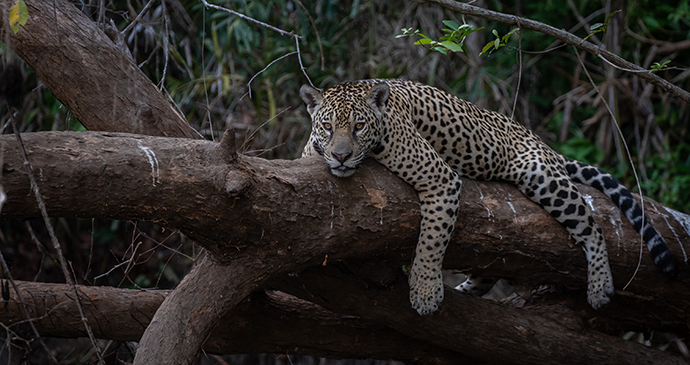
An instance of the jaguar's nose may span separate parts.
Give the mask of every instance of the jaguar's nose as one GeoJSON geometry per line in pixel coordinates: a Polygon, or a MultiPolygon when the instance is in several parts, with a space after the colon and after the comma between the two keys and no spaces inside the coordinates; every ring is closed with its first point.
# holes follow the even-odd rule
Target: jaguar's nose
{"type": "Polygon", "coordinates": [[[350,156],[352,156],[352,152],[348,153],[339,153],[331,152],[331,155],[337,160],[341,162],[339,163],[345,163],[350,156]]]}
{"type": "Polygon", "coordinates": [[[352,152],[346,153],[342,153],[331,152],[332,156],[342,164],[343,163],[349,159],[352,155],[352,152]]]}

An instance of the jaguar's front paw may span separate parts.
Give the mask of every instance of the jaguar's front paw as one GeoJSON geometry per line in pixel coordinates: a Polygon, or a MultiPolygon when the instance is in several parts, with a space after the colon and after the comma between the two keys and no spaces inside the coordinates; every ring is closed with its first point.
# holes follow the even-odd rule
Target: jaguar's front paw
{"type": "Polygon", "coordinates": [[[610,273],[603,273],[597,277],[589,279],[588,288],[588,302],[594,309],[598,309],[610,302],[610,298],[614,293],[614,289],[610,273]]]}
{"type": "Polygon", "coordinates": [[[443,283],[439,274],[439,277],[420,274],[413,269],[410,274],[409,280],[410,288],[410,301],[413,309],[417,310],[420,315],[424,315],[432,313],[438,309],[438,304],[443,300],[444,294],[443,283]]]}

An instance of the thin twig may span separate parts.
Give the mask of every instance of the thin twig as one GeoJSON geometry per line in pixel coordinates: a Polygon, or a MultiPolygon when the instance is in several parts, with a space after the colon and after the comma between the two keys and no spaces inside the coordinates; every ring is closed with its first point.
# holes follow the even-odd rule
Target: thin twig
{"type": "Polygon", "coordinates": [[[299,51],[295,51],[288,53],[274,60],[253,76],[252,77],[247,83],[248,89],[249,98],[251,99],[252,98],[251,93],[251,84],[254,79],[259,75],[269,68],[272,65],[278,61],[283,59],[298,52],[299,51]]]}
{"type": "Polygon", "coordinates": [[[573,46],[574,51],[583,70],[587,76],[591,84],[606,107],[612,119],[618,133],[623,141],[623,142],[636,182],[640,196],[640,201],[642,213],[642,222],[639,234],[640,234],[640,253],[637,266],[632,276],[628,282],[623,288],[624,291],[630,284],[639,270],[641,264],[643,253],[644,241],[643,237],[644,225],[646,218],[644,206],[644,198],[637,173],[628,147],[623,134],[618,125],[616,117],[603,96],[597,87],[587,69],[581,59],[574,45],[573,46]]]}
{"type": "MultiPolygon", "coordinates": [[[[519,44],[518,49],[518,63],[519,67],[517,87],[515,93],[514,102],[510,118],[511,120],[514,119],[514,115],[517,103],[520,87],[521,83],[522,65],[522,49],[521,45],[522,41],[522,31],[518,30],[519,35],[518,44],[519,44]]],[[[518,29],[519,27],[519,21],[518,23],[518,29]]]]}
{"type": "Polygon", "coordinates": [[[140,20],[145,13],[149,10],[152,5],[154,1],[155,0],[149,0],[149,1],[136,17],[121,33],[126,37],[127,33],[132,30],[132,29],[140,20]]]}
{"type": "MultiPolygon", "coordinates": [[[[28,307],[20,294],[19,289],[11,274],[7,264],[1,251],[0,252],[0,263],[17,296],[18,299],[21,304],[20,310],[30,326],[34,335],[48,355],[52,363],[58,364],[58,362],[43,340],[35,326],[30,316],[28,307]]],[[[13,109],[7,103],[9,119],[13,122],[14,120],[11,114],[13,109]]],[[[0,155],[0,166],[3,166],[4,153],[0,155]]],[[[2,173],[2,169],[0,169],[0,178],[2,173]]],[[[2,193],[4,196],[4,191],[2,193]]],[[[13,127],[14,129],[14,122],[13,127]]]]}
{"type": "Polygon", "coordinates": [[[89,258],[87,266],[87,269],[83,277],[83,278],[86,282],[88,280],[88,276],[90,272],[93,254],[94,237],[95,233],[95,220],[96,219],[92,218],[91,233],[90,247],[89,254],[89,258]]]}
{"type": "Polygon", "coordinates": [[[286,37],[293,37],[302,38],[293,32],[287,32],[278,28],[262,22],[232,10],[219,6],[213,4],[209,4],[206,0],[200,0],[205,6],[207,8],[212,8],[218,10],[227,12],[232,14],[240,18],[272,30],[286,37]]]}
{"type": "MultiPolygon", "coordinates": [[[[628,72],[635,73],[649,73],[655,70],[637,69],[636,70],[623,68],[612,63],[605,58],[600,55],[597,55],[597,56],[611,66],[617,69],[628,72]]],[[[687,69],[676,67],[664,67],[663,70],[679,70],[684,71],[687,69]]]]}
{"type": "Polygon", "coordinates": [[[159,85],[159,90],[162,90],[164,88],[166,75],[169,61],[169,19],[166,4],[166,0],[161,0],[162,11],[163,15],[164,38],[163,40],[164,62],[164,67],[159,85]]]}
{"type": "Polygon", "coordinates": [[[295,40],[298,57],[299,65],[301,70],[307,79],[309,83],[311,86],[319,91],[323,90],[316,87],[315,87],[306,72],[306,68],[303,65],[300,51],[299,40],[299,36],[295,35],[295,40]]]}
{"type": "MultiPolygon", "coordinates": [[[[245,15],[229,9],[208,3],[206,0],[200,0],[207,7],[227,12],[239,17],[242,19],[249,21],[277,32],[282,35],[287,37],[291,37],[295,39],[296,47],[300,69],[307,79],[310,85],[320,91],[321,89],[316,88],[307,74],[302,62],[299,41],[302,37],[294,33],[294,31],[288,32],[275,27],[252,18],[245,15]]],[[[248,86],[255,77],[263,71],[262,70],[249,81],[248,86]]],[[[281,59],[291,54],[291,53],[278,58],[276,61],[281,59]]],[[[249,90],[249,96],[251,99],[251,90],[249,90]]],[[[271,65],[274,61],[267,66],[264,70],[271,65]]]]}
{"type": "Polygon", "coordinates": [[[320,35],[317,27],[314,21],[306,7],[304,6],[300,0],[296,0],[296,1],[304,11],[309,19],[316,34],[317,42],[318,46],[319,46],[321,65],[321,71],[325,71],[325,60],[320,35]]]}
{"type": "Polygon", "coordinates": [[[41,262],[39,265],[39,269],[34,278],[33,281],[37,281],[38,277],[39,277],[42,270],[43,261],[46,254],[48,254],[51,259],[55,262],[55,259],[51,253],[44,247],[43,243],[39,241],[34,232],[31,226],[29,220],[25,221],[25,225],[30,234],[32,241],[36,244],[37,248],[42,255],[41,258],[41,262]]]}
{"type": "Polygon", "coordinates": [[[257,132],[264,126],[285,112],[291,108],[289,107],[288,107],[283,110],[271,118],[267,120],[263,123],[257,128],[248,136],[245,139],[245,140],[242,145],[238,150],[243,152],[241,153],[246,153],[247,144],[252,140],[257,132]]]}
{"type": "Polygon", "coordinates": [[[30,184],[36,198],[45,225],[53,245],[57,253],[61,268],[65,277],[66,281],[73,289],[76,295],[77,306],[83,323],[93,346],[99,359],[99,364],[105,364],[100,349],[96,344],[95,337],[91,328],[88,323],[88,320],[84,311],[76,284],[69,272],[67,263],[65,259],[49,218],[45,204],[35,179],[32,166],[29,161],[27,153],[14,118],[10,115],[10,120],[14,129],[14,133],[22,153],[30,182],[30,184]]]}
{"type": "MultiPolygon", "coordinates": [[[[202,48],[201,52],[202,70],[202,77],[204,88],[205,99],[206,105],[206,114],[208,119],[209,125],[211,132],[212,141],[216,142],[215,141],[215,137],[213,131],[213,127],[212,123],[209,99],[206,78],[205,50],[205,42],[202,41],[201,44],[202,48]]],[[[202,13],[203,24],[202,25],[202,40],[205,39],[206,13],[205,14],[206,9],[204,6],[202,13]]]]}

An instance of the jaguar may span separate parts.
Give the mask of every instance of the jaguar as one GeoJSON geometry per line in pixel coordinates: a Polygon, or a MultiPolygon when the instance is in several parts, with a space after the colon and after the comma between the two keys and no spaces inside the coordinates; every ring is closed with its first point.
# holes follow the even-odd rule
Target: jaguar
{"type": "MultiPolygon", "coordinates": [[[[309,85],[302,86],[300,93],[312,122],[312,130],[301,157],[322,156],[333,175],[344,178],[355,173],[365,157],[372,157],[412,186],[419,196],[422,217],[419,238],[408,279],[411,305],[422,315],[434,312],[443,298],[442,261],[458,216],[462,177],[479,180],[502,180],[513,184],[527,197],[542,207],[566,229],[572,238],[584,251],[588,264],[587,300],[595,310],[610,302],[614,289],[604,237],[575,183],[587,184],[603,192],[619,207],[643,238],[652,257],[659,268],[673,279],[677,274],[677,262],[657,230],[651,225],[631,193],[614,177],[603,170],[558,154],[542,141],[537,135],[514,120],[499,113],[483,109],[439,89],[413,81],[401,80],[361,80],[341,83],[323,92],[309,85]]],[[[480,279],[473,276],[460,288],[469,292],[480,279]]]]}

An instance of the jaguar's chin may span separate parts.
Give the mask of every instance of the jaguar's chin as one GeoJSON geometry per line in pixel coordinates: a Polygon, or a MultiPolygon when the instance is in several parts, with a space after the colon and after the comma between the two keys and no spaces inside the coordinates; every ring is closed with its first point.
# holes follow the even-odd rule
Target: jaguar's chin
{"type": "Polygon", "coordinates": [[[352,175],[356,172],[356,168],[347,167],[347,166],[342,165],[336,168],[331,168],[331,173],[336,176],[339,177],[343,178],[348,177],[352,175]]]}

